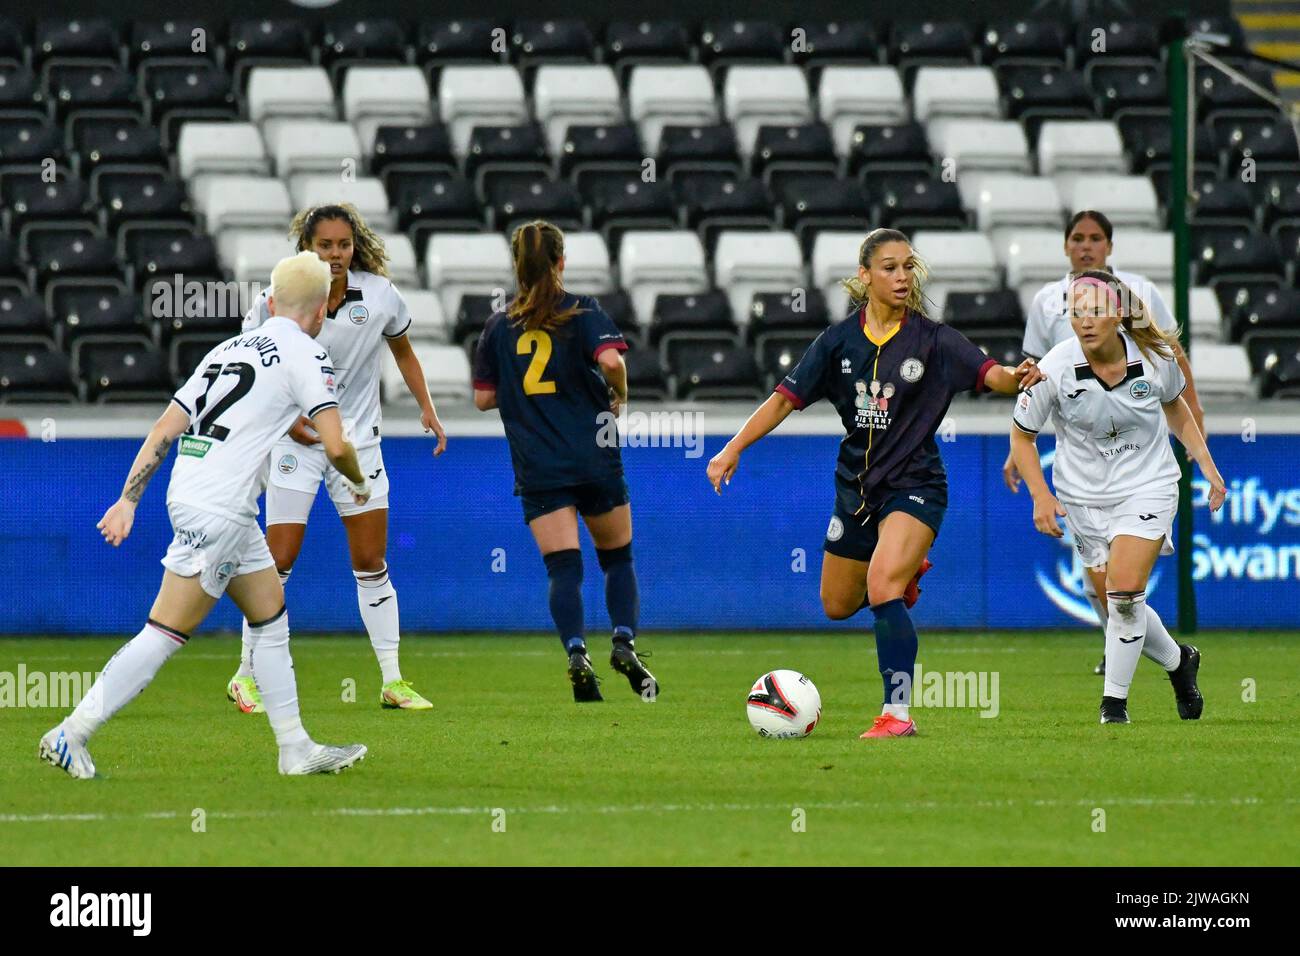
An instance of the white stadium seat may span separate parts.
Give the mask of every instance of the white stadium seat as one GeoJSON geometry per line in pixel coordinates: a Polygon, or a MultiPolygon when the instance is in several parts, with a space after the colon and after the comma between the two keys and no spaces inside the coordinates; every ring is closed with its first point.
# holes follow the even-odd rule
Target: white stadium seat
{"type": "Polygon", "coordinates": [[[1117,125],[1111,121],[1073,120],[1050,120],[1043,123],[1040,129],[1037,148],[1037,171],[1044,176],[1066,171],[1127,173],[1128,165],[1117,125]]]}
{"type": "Polygon", "coordinates": [[[223,264],[233,273],[235,280],[241,284],[241,310],[246,311],[261,288],[269,286],[271,272],[281,259],[293,255],[296,251],[283,229],[237,229],[224,231],[218,240],[218,254],[223,264]],[[251,288],[246,284],[257,284],[257,288],[251,288]]]}
{"type": "MultiPolygon", "coordinates": [[[[1113,239],[1113,252],[1109,259],[1112,268],[1141,274],[1154,283],[1172,282],[1174,273],[1174,240],[1171,232],[1137,230],[1133,229],[1121,230],[1117,228],[1113,239]]],[[[1079,208],[1105,209],[1109,218],[1111,207],[1094,205],[1079,208]]]]}
{"type": "Polygon", "coordinates": [[[974,211],[979,229],[986,232],[1009,228],[1063,226],[1060,198],[1054,182],[1050,178],[1001,173],[962,173],[959,162],[957,182],[964,207],[974,211]]]}
{"type": "Polygon", "coordinates": [[[1069,271],[1069,261],[1064,252],[1064,238],[1062,229],[1014,229],[998,231],[993,237],[995,253],[998,261],[1006,271],[1006,286],[1016,288],[1032,284],[1034,292],[1043,285],[1063,278],[1069,271]]]}
{"type": "Polygon", "coordinates": [[[810,259],[813,285],[824,294],[832,319],[837,319],[847,313],[849,302],[848,294],[841,285],[841,281],[857,274],[859,266],[858,259],[864,236],[860,231],[823,230],[816,234],[810,259]]]}
{"type": "Polygon", "coordinates": [[[1070,174],[1059,174],[1053,178],[1057,179],[1066,212],[1085,209],[1103,209],[1119,234],[1123,228],[1157,229],[1161,226],[1155,190],[1150,177],[1137,175],[1131,176],[1107,174],[1094,175],[1070,174]],[[1068,186],[1061,180],[1064,175],[1070,180],[1068,186]]]}
{"type": "Polygon", "coordinates": [[[249,119],[256,123],[275,117],[314,117],[329,120],[337,117],[333,90],[325,68],[318,66],[256,66],[249,71],[246,98],[249,119]]]}
{"type": "Polygon", "coordinates": [[[425,74],[417,66],[369,66],[359,65],[350,67],[346,72],[342,88],[343,117],[354,124],[366,117],[385,117],[396,123],[416,124],[428,121],[431,115],[431,103],[425,74]]]}
{"type": "Polygon", "coordinates": [[[203,213],[208,231],[215,234],[227,228],[272,227],[285,230],[294,213],[289,193],[284,181],[270,177],[208,175],[197,178],[192,185],[192,194],[196,207],[203,213]]]}
{"type": "Polygon", "coordinates": [[[632,68],[628,89],[628,100],[631,119],[638,127],[642,142],[649,154],[657,154],[662,127],[669,124],[688,125],[717,123],[719,116],[712,81],[704,65],[637,65],[632,68]]]}
{"type": "Polygon", "coordinates": [[[730,230],[720,232],[713,257],[715,284],[727,293],[734,321],[743,326],[749,322],[755,292],[789,292],[804,285],[803,259],[799,243],[793,232],[785,231],[758,232],[730,230]]]}
{"type": "Polygon", "coordinates": [[[513,266],[509,246],[505,236],[499,233],[436,233],[430,239],[425,254],[425,268],[428,285],[440,294],[445,314],[453,317],[459,309],[461,296],[467,293],[492,295],[499,289],[508,292],[514,288],[513,266]]]}
{"type": "Polygon", "coordinates": [[[912,237],[913,247],[929,267],[928,283],[924,291],[934,304],[934,316],[942,315],[946,306],[947,293],[954,291],[986,291],[1000,288],[1000,274],[992,243],[988,237],[979,232],[957,232],[918,230],[912,237]]]}
{"type": "Polygon", "coordinates": [[[444,344],[450,340],[450,328],[439,296],[435,292],[423,289],[412,288],[402,285],[399,290],[407,304],[412,321],[408,334],[411,339],[444,344]]]}
{"type": "Polygon", "coordinates": [[[927,123],[927,135],[932,151],[942,160],[954,160],[957,181],[970,171],[1005,171],[1026,173],[1030,171],[1028,144],[1023,128],[1018,122],[952,118],[940,118],[927,123]]]}
{"type": "Polygon", "coordinates": [[[985,66],[959,66],[953,67],[929,65],[918,67],[912,93],[914,119],[923,123],[940,116],[1000,118],[999,90],[993,69],[985,66]]]}
{"type": "Polygon", "coordinates": [[[818,86],[818,118],[831,128],[836,154],[842,156],[848,154],[854,128],[859,125],[894,125],[906,122],[910,114],[901,79],[896,68],[885,66],[861,66],[829,65],[822,70],[818,86]]]}
{"type": "MultiPolygon", "coordinates": [[[[430,394],[434,399],[451,398],[467,401],[472,397],[471,367],[466,351],[458,346],[436,344],[423,341],[413,341],[413,348],[422,368],[430,394]]],[[[414,401],[389,349],[382,349],[381,386],[384,401],[388,403],[409,403],[414,405],[414,401]]]]}
{"type": "Polygon", "coordinates": [[[740,154],[747,159],[753,152],[759,127],[763,125],[801,125],[811,121],[813,117],[807,80],[802,70],[795,65],[736,65],[727,70],[723,91],[724,112],[726,117],[734,126],[740,154]]]}
{"type": "Polygon", "coordinates": [[[362,169],[362,154],[357,133],[351,125],[343,122],[324,122],[294,119],[287,120],[267,128],[266,135],[268,147],[275,160],[276,175],[284,177],[303,172],[322,172],[339,176],[349,168],[354,176],[362,169]]]}
{"type": "Polygon", "coordinates": [[[187,181],[199,174],[216,172],[237,174],[270,175],[270,163],[261,134],[256,125],[250,123],[206,122],[196,120],[183,124],[177,142],[177,156],[178,172],[187,181]]]}
{"type": "Polygon", "coordinates": [[[289,183],[290,194],[295,210],[311,206],[344,202],[354,204],[373,229],[380,230],[389,227],[391,216],[387,195],[380,180],[372,177],[362,177],[349,181],[341,180],[337,173],[311,173],[292,176],[289,183]]]}
{"type": "Polygon", "coordinates": [[[450,127],[453,149],[460,157],[466,154],[473,127],[477,125],[521,125],[529,120],[523,84],[517,69],[507,65],[452,65],[442,68],[439,78],[438,98],[440,119],[450,127]]]}
{"type": "MultiPolygon", "coordinates": [[[[1195,340],[1209,342],[1221,342],[1226,338],[1221,307],[1217,296],[1212,288],[1205,286],[1197,286],[1189,288],[1190,336],[1195,340]]],[[[1176,309],[1172,284],[1157,282],[1156,287],[1172,313],[1176,309]]]]}
{"type": "Polygon", "coordinates": [[[1198,396],[1204,401],[1209,397],[1216,397],[1220,399],[1245,399],[1255,397],[1255,388],[1251,380],[1251,371],[1247,352],[1242,345],[1200,342],[1190,349],[1190,362],[1198,396]]]}
{"type": "Polygon", "coordinates": [[[622,122],[623,118],[619,87],[612,68],[603,64],[559,65],[541,65],[534,78],[533,99],[536,119],[545,129],[549,148],[554,155],[561,150],[569,124],[602,125],[622,122]]]}
{"type": "Polygon", "coordinates": [[[619,255],[619,270],[623,287],[630,294],[638,321],[644,325],[648,323],[653,312],[655,297],[660,294],[687,294],[707,291],[709,287],[704,247],[696,233],[684,230],[631,230],[623,234],[619,255]]]}
{"type": "Polygon", "coordinates": [[[565,254],[564,285],[567,290],[580,294],[599,296],[616,290],[616,285],[608,248],[602,234],[595,232],[570,232],[564,236],[565,254]]]}
{"type": "Polygon", "coordinates": [[[404,296],[408,289],[416,289],[420,284],[418,262],[414,246],[406,234],[384,232],[376,229],[376,224],[372,219],[369,223],[383,241],[389,257],[388,269],[391,280],[404,296]]]}

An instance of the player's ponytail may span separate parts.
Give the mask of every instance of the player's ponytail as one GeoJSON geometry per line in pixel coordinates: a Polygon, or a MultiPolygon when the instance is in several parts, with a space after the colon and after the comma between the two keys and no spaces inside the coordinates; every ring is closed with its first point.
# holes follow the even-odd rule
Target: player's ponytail
{"type": "MultiPolygon", "coordinates": [[[[886,228],[878,228],[869,232],[861,245],[858,260],[861,267],[868,269],[877,249],[887,242],[902,242],[910,244],[909,238],[902,231],[886,228]]],[[[928,269],[923,259],[913,251],[913,281],[905,305],[906,310],[925,316],[928,300],[924,294],[923,285],[928,276],[928,269]]],[[[855,310],[862,308],[869,300],[869,290],[859,276],[855,275],[841,281],[841,285],[847,292],[855,310]]]]}
{"type": "Polygon", "coordinates": [[[1104,289],[1107,297],[1117,308],[1124,329],[1136,343],[1141,351],[1149,356],[1157,355],[1171,361],[1174,356],[1174,345],[1177,340],[1178,330],[1166,331],[1161,329],[1154,320],[1150,309],[1142,298],[1129,286],[1106,270],[1090,270],[1071,275],[1071,292],[1077,284],[1091,285],[1104,289]]]}
{"type": "Polygon", "coordinates": [[[343,221],[350,227],[353,238],[353,255],[350,268],[385,277],[389,275],[387,266],[389,259],[383,240],[367,224],[357,208],[352,203],[337,203],[305,208],[296,215],[290,224],[289,237],[299,251],[310,250],[317,226],[324,221],[343,221]]]}
{"type": "Polygon", "coordinates": [[[511,322],[528,330],[553,330],[563,325],[582,310],[574,306],[560,313],[554,310],[565,293],[560,279],[559,262],[564,254],[563,232],[551,223],[539,219],[516,227],[512,235],[511,244],[516,282],[516,293],[506,311],[511,322]]]}

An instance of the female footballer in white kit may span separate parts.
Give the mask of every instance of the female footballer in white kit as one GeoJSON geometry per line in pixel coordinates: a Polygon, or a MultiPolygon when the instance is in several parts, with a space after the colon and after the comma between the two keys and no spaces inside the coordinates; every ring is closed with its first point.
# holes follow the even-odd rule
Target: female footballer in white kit
{"type": "MultiPolygon", "coordinates": [[[[313,251],[330,267],[331,281],[325,322],[318,339],[333,359],[342,419],[373,491],[368,503],[356,504],[338,472],[330,466],[308,421],[301,418],[272,450],[266,497],[266,538],[282,581],[286,583],[303,544],[308,517],[322,480],[346,529],[360,613],[381,670],[381,706],[424,711],[433,707],[399,672],[399,606],[386,561],[389,480],[381,454],[380,344],[387,344],[409,390],[420,406],[422,427],[437,437],[436,456],[445,450],[446,436],[433,405],[421,365],[406,335],[412,321],[405,302],[387,275],[387,258],[382,239],[372,232],[353,205],[342,203],[302,209],[289,228],[299,251],[313,251]]],[[[246,621],[240,668],[228,684],[227,695],[244,712],[261,712],[262,704],[249,662],[251,643],[246,621]]],[[[267,319],[267,297],[273,288],[258,297],[244,320],[244,330],[254,329],[267,319]]]]}
{"type": "Polygon", "coordinates": [[[1056,517],[1063,516],[1098,594],[1105,594],[1106,626],[1105,680],[1100,713],[1102,723],[1128,723],[1127,700],[1139,657],[1145,653],[1169,673],[1181,719],[1199,719],[1204,704],[1195,681],[1201,655],[1195,647],[1176,644],[1146,599],[1147,582],[1157,556],[1173,553],[1171,529],[1178,502],[1179,467],[1167,438],[1171,428],[1210,484],[1209,508],[1217,511],[1226,497],[1226,487],[1184,397],[1187,382],[1174,357],[1168,334],[1147,319],[1147,307],[1127,285],[1106,271],[1087,271],[1073,279],[1068,292],[1075,337],[1052,347],[1039,364],[1045,379],[1019,397],[1013,416],[1011,444],[1014,461],[1032,495],[1034,527],[1051,537],[1063,536],[1056,517]],[[1047,487],[1035,444],[1036,436],[1050,418],[1057,436],[1053,478],[1056,495],[1047,487]]]}
{"type": "MultiPolygon", "coordinates": [[[[1150,320],[1165,332],[1175,360],[1188,383],[1184,397],[1201,432],[1205,434],[1203,413],[1187,356],[1176,339],[1177,322],[1153,283],[1143,275],[1111,268],[1108,263],[1113,251],[1114,228],[1107,216],[1098,210],[1080,210],[1073,215],[1065,228],[1064,252],[1070,264],[1070,272],[1058,280],[1044,285],[1036,294],[1027,312],[1022,348],[1026,358],[1041,359],[1055,344],[1074,339],[1067,294],[1073,277],[1089,270],[1109,272],[1135,292],[1148,307],[1150,320]]],[[[1096,612],[1103,632],[1106,624],[1105,604],[1093,590],[1091,579],[1084,575],[1084,595],[1096,612]]],[[[1004,482],[1013,493],[1018,493],[1021,477],[1009,452],[1002,469],[1004,482]]],[[[1094,674],[1104,674],[1104,657],[1094,669],[1094,674]]]]}

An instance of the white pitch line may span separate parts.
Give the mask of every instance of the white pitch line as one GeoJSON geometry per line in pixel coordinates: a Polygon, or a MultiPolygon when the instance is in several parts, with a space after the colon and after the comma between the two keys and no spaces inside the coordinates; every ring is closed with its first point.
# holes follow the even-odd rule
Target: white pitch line
{"type": "MultiPolygon", "coordinates": [[[[1189,797],[1163,798],[1124,797],[1105,799],[1052,800],[1048,799],[1024,800],[877,802],[859,801],[762,803],[633,804],[588,807],[551,805],[500,808],[486,806],[342,807],[306,811],[306,816],[341,817],[462,816],[489,815],[499,809],[508,814],[548,815],[586,813],[606,815],[640,813],[689,813],[787,811],[793,808],[809,810],[890,810],[894,811],[1098,807],[1132,806],[1137,807],[1185,806],[1194,807],[1222,806],[1259,807],[1274,804],[1288,806],[1300,804],[1300,798],[1269,799],[1256,797],[1230,798],[1189,797]]],[[[74,813],[70,814],[0,814],[0,823],[99,822],[125,820],[171,820],[191,817],[190,812],[157,811],[137,814],[74,813]]],[[[235,810],[206,812],[208,819],[259,819],[299,815],[290,810],[235,810]]]]}

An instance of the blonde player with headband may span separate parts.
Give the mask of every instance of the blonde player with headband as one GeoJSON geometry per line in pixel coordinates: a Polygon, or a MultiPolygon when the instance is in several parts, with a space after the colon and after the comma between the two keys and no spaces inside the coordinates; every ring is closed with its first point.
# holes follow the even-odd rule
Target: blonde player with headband
{"type": "Polygon", "coordinates": [[[1177,363],[1169,334],[1147,319],[1147,306],[1127,285],[1108,272],[1092,270],[1073,278],[1068,292],[1074,337],[1051,348],[1039,365],[1045,379],[1020,396],[1014,412],[1011,445],[1014,461],[1033,497],[1033,524],[1043,535],[1063,537],[1057,517],[1064,517],[1088,574],[1107,607],[1105,680],[1100,712],[1101,723],[1128,723],[1127,699],[1139,657],[1145,654],[1168,671],[1181,719],[1199,719],[1204,705],[1196,681],[1201,655],[1194,646],[1176,644],[1146,599],[1147,581],[1158,556],[1173,553],[1171,529],[1178,502],[1179,467],[1167,438],[1171,429],[1210,482],[1210,509],[1219,509],[1227,491],[1185,398],[1186,380],[1177,363]],[[1035,444],[1036,436],[1049,419],[1054,422],[1057,440],[1053,474],[1056,495],[1047,486],[1035,444]]]}

